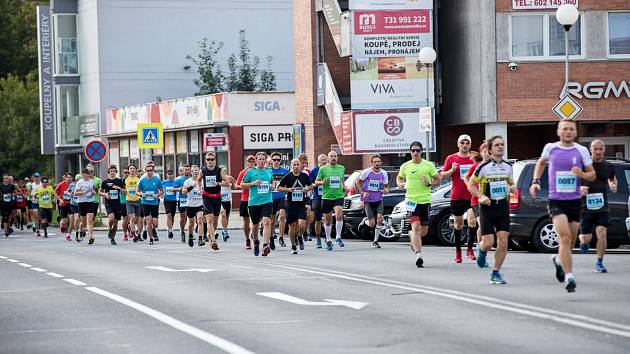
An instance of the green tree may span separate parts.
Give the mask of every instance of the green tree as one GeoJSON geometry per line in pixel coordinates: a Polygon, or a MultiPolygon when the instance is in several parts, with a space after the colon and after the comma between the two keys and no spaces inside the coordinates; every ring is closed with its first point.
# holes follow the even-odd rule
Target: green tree
{"type": "Polygon", "coordinates": [[[227,62],[228,70],[228,75],[226,85],[227,83],[227,91],[235,91],[239,90],[239,86],[240,82],[239,77],[239,70],[235,54],[232,53],[228,58],[227,62]]]}
{"type": "Polygon", "coordinates": [[[198,92],[194,95],[201,95],[217,93],[224,91],[224,75],[222,74],[221,67],[217,60],[217,55],[223,47],[223,43],[212,40],[210,42],[207,38],[203,38],[199,43],[200,47],[200,52],[197,59],[190,57],[189,58],[197,67],[199,78],[194,80],[195,85],[198,87],[198,92]]]}
{"type": "Polygon", "coordinates": [[[0,77],[7,77],[8,74],[14,74],[20,77],[24,77],[37,67],[38,54],[37,49],[37,24],[36,5],[46,5],[48,1],[1,0],[0,3],[0,77]]]}
{"type": "Polygon", "coordinates": [[[249,43],[246,38],[246,30],[239,30],[239,57],[240,61],[239,70],[239,84],[238,91],[255,91],[257,87],[257,78],[259,71],[259,65],[260,59],[256,56],[251,57],[251,51],[249,47],[249,43]]]}
{"type": "Polygon", "coordinates": [[[267,59],[267,63],[266,68],[260,71],[260,80],[258,86],[258,91],[276,91],[276,79],[275,75],[272,70],[271,65],[272,61],[272,57],[268,55],[267,59]]]}

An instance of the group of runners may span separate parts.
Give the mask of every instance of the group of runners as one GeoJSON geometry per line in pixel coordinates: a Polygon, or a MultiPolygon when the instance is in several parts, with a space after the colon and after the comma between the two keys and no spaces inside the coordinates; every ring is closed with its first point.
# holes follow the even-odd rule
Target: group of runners
{"type": "MultiPolygon", "coordinates": [[[[276,249],[275,224],[279,224],[279,245],[286,248],[285,229],[288,225],[288,236],[292,255],[304,249],[305,242],[316,238],[316,247],[332,251],[334,246],[343,247],[343,207],[346,188],[344,181],[345,167],[338,163],[337,152],[318,155],[316,167],[309,169],[305,153],[291,161],[290,170],[281,167],[282,154],[261,152],[246,157],[246,166],[234,179],[223,167],[217,166],[216,155],[212,152],[205,154],[205,166],[181,166],[177,176],[169,169],[163,179],[155,173],[155,166],[149,161],[141,177],[137,166],[132,164],[124,168],[121,179],[116,166],[109,166],[105,181],[95,177],[93,168],[83,169],[80,175],[65,174],[64,179],[53,188],[48,179],[36,173],[29,179],[15,183],[10,176],[3,175],[1,208],[5,237],[11,233],[13,224],[30,227],[39,236],[47,237],[54,202],[58,205],[62,231],[70,242],[73,229],[78,243],[87,235],[89,245],[94,243],[93,222],[102,197],[108,217],[108,237],[115,246],[118,222],[122,220],[123,240],[137,242],[149,239],[150,245],[159,240],[157,232],[160,199],[162,198],[167,217],[167,238],[173,238],[173,226],[178,212],[181,242],[201,246],[208,242],[212,250],[219,250],[217,238],[229,239],[228,225],[233,189],[242,190],[239,213],[243,220],[245,248],[265,257],[276,249]],[[222,224],[221,237],[218,232],[219,218],[222,224]],[[333,244],[333,215],[335,240],[333,244]]],[[[515,190],[512,164],[504,159],[505,143],[501,136],[493,136],[480,145],[478,152],[471,151],[472,139],[464,134],[457,139],[458,151],[447,157],[440,173],[434,163],[422,158],[423,146],[419,141],[410,144],[411,159],[401,165],[396,180],[397,187],[405,190],[405,208],[411,225],[410,242],[417,267],[423,267],[422,238],[428,234],[432,187],[440,184],[443,179],[451,179],[451,208],[454,220],[455,263],[462,263],[462,232],[466,213],[468,228],[467,258],[482,268],[489,267],[486,254],[495,246],[495,253],[490,282],[494,284],[507,284],[500,271],[507,255],[510,226],[509,201],[515,190]]],[[[580,231],[581,251],[587,253],[594,229],[597,237],[597,272],[608,272],[602,261],[606,247],[606,230],[610,223],[607,201],[607,188],[616,193],[617,183],[612,165],[604,159],[605,144],[598,139],[591,143],[591,156],[586,148],[576,143],[577,127],[574,121],[560,121],[557,130],[559,141],[545,146],[536,166],[530,190],[531,197],[536,199],[544,169],[548,163],[549,199],[548,210],[560,241],[558,254],[552,257],[556,277],[570,293],[576,290],[571,251],[580,231]]],[[[389,192],[388,172],[381,168],[381,157],[375,154],[371,159],[371,166],[361,172],[356,185],[374,238],[371,246],[380,248],[378,241],[383,219],[383,196],[389,192]]]]}

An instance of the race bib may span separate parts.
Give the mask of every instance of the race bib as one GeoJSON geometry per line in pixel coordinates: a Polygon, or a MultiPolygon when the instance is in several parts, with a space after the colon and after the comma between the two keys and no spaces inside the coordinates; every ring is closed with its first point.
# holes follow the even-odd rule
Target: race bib
{"type": "Polygon", "coordinates": [[[44,204],[48,204],[51,200],[51,197],[47,195],[43,195],[45,196],[42,196],[42,201],[44,204]]]}
{"type": "Polygon", "coordinates": [[[173,191],[173,187],[165,187],[165,195],[169,196],[173,196],[175,193],[173,191]]]}
{"type": "Polygon", "coordinates": [[[376,192],[380,191],[380,181],[374,180],[370,180],[368,184],[368,191],[372,192],[376,192]]]}
{"type": "Polygon", "coordinates": [[[63,199],[66,200],[70,200],[71,198],[70,192],[66,191],[63,194],[63,199]]]}
{"type": "Polygon", "coordinates": [[[129,188],[128,191],[129,196],[131,197],[135,197],[137,195],[136,190],[135,188],[129,188]]]}
{"type": "Polygon", "coordinates": [[[194,200],[198,200],[202,199],[202,194],[200,194],[197,190],[193,190],[192,192],[192,194],[193,192],[192,197],[194,200]]]}
{"type": "Polygon", "coordinates": [[[222,189],[221,194],[221,201],[226,202],[230,202],[231,200],[231,190],[229,189],[222,189]]]}
{"type": "Polygon", "coordinates": [[[417,204],[417,203],[409,199],[405,199],[405,210],[410,213],[415,211],[417,204]]]}
{"type": "Polygon", "coordinates": [[[77,203],[78,205],[78,201],[79,197],[77,196],[73,196],[71,200],[71,203],[76,205],[77,203]]]}
{"type": "Polygon", "coordinates": [[[217,183],[216,182],[216,176],[205,176],[205,187],[215,187],[217,183]]]}
{"type": "Polygon", "coordinates": [[[181,199],[180,197],[179,206],[182,207],[186,207],[187,205],[187,199],[181,199]]]}
{"type": "Polygon", "coordinates": [[[586,206],[588,210],[598,210],[603,208],[605,203],[603,193],[592,193],[586,195],[586,206]]]}
{"type": "Polygon", "coordinates": [[[3,197],[3,201],[6,202],[10,202],[12,198],[11,194],[4,194],[3,197]]]}
{"type": "Polygon", "coordinates": [[[495,200],[500,200],[506,198],[508,194],[508,186],[506,181],[492,181],[489,183],[490,193],[490,199],[495,200]]]}
{"type": "Polygon", "coordinates": [[[257,189],[257,193],[260,194],[266,194],[269,192],[270,186],[268,181],[262,181],[260,185],[258,185],[257,189]]]}
{"type": "Polygon", "coordinates": [[[329,186],[332,188],[336,189],[341,188],[341,180],[340,176],[332,176],[330,177],[329,186]]]}
{"type": "Polygon", "coordinates": [[[16,200],[20,203],[23,202],[23,198],[24,200],[23,196],[19,195],[18,195],[16,200]]]}
{"type": "Polygon", "coordinates": [[[473,165],[461,165],[459,166],[460,178],[462,178],[463,179],[466,175],[472,166],[473,165]]]}
{"type": "Polygon", "coordinates": [[[109,192],[109,196],[111,200],[117,200],[119,198],[119,194],[118,190],[110,190],[109,192]]]}
{"type": "Polygon", "coordinates": [[[94,194],[92,192],[88,192],[86,195],[86,201],[89,202],[93,202],[94,200],[94,194]]]}
{"type": "Polygon", "coordinates": [[[151,191],[147,191],[143,193],[143,194],[145,201],[154,201],[155,199],[155,193],[151,191]]]}
{"type": "Polygon", "coordinates": [[[322,187],[321,185],[317,187],[317,192],[319,196],[322,196],[323,194],[323,185],[322,187]]]}
{"type": "Polygon", "coordinates": [[[570,171],[557,171],[555,176],[556,186],[556,192],[561,193],[575,193],[577,189],[577,177],[570,171]]]}
{"type": "Polygon", "coordinates": [[[291,195],[291,200],[294,202],[302,202],[304,199],[304,195],[303,190],[294,190],[291,195]]]}

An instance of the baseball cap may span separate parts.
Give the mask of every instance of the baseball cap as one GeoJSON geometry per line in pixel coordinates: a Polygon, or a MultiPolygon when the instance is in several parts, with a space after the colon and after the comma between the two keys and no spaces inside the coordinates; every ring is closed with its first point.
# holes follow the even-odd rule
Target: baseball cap
{"type": "Polygon", "coordinates": [[[472,142],[471,138],[470,136],[466,134],[463,134],[459,136],[457,140],[457,143],[459,143],[463,140],[468,140],[471,144],[472,142]]]}
{"type": "Polygon", "coordinates": [[[36,172],[32,175],[35,177],[40,177],[40,173],[38,172],[36,172]]]}
{"type": "Polygon", "coordinates": [[[248,155],[246,159],[247,161],[251,160],[255,160],[255,156],[253,155],[248,155]]]}

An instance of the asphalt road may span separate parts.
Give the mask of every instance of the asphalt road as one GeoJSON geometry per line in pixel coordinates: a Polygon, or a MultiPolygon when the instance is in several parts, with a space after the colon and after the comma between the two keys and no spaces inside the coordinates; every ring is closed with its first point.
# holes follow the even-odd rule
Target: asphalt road
{"type": "Polygon", "coordinates": [[[630,251],[614,252],[606,257],[609,274],[594,273],[595,255],[575,255],[577,292],[569,295],[555,279],[548,255],[514,252],[509,254],[503,271],[508,285],[489,285],[489,269],[480,270],[473,262],[453,263],[451,248],[427,247],[423,250],[426,268],[417,269],[408,246],[403,243],[383,244],[383,249],[372,249],[367,241],[348,241],[343,249],[337,247],[331,252],[314,248],[312,241],[300,255],[290,255],[288,248],[278,248],[267,257],[255,257],[243,248],[240,232],[232,231],[232,238],[216,253],[206,246],[190,248],[177,240],[164,237],[153,246],[119,241],[119,246],[111,246],[103,233],[98,233],[95,244],[68,242],[58,235],[43,240],[23,231],[0,241],[0,353],[410,353],[569,353],[573,352],[630,353],[630,251]]]}

